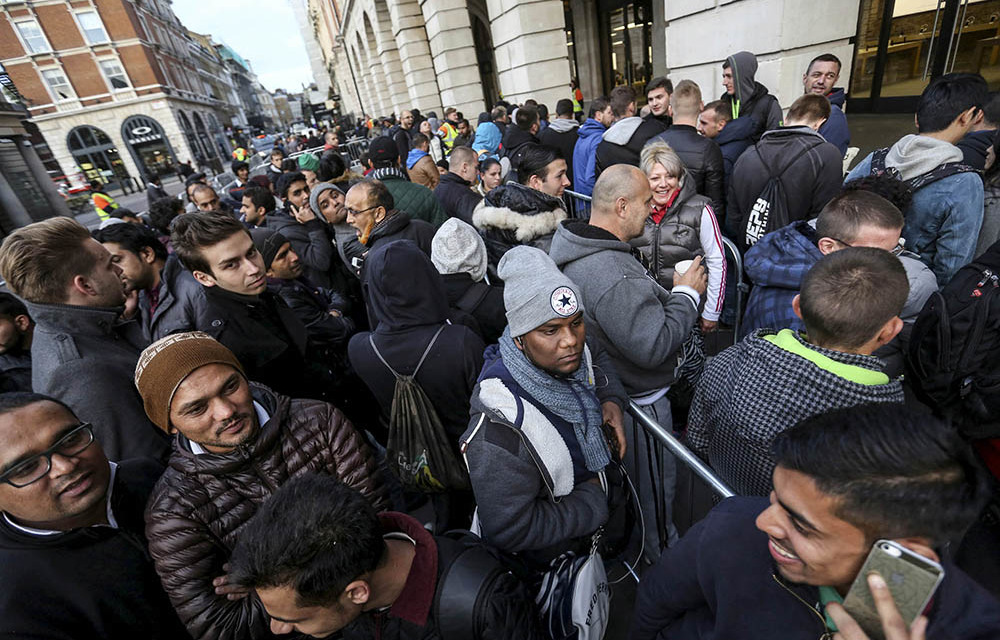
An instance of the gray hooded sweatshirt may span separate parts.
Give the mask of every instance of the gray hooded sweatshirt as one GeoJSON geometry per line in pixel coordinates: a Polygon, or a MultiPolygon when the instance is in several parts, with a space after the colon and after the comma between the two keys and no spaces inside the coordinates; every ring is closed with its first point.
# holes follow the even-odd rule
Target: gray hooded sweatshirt
{"type": "Polygon", "coordinates": [[[765,86],[755,80],[755,75],[758,69],[758,64],[755,54],[743,50],[726,58],[733,75],[734,95],[723,94],[722,99],[732,106],[733,118],[751,115],[757,121],[752,138],[756,141],[764,131],[776,129],[781,125],[783,117],[781,108],[777,100],[765,86]]]}
{"type": "Polygon", "coordinates": [[[684,342],[690,334],[698,317],[699,294],[689,287],[675,287],[671,293],[659,285],[632,254],[630,245],[619,240],[606,231],[581,221],[569,220],[559,225],[552,242],[550,255],[560,269],[577,284],[584,304],[588,329],[605,345],[627,393],[636,396],[664,388],[675,381],[684,342]]]}

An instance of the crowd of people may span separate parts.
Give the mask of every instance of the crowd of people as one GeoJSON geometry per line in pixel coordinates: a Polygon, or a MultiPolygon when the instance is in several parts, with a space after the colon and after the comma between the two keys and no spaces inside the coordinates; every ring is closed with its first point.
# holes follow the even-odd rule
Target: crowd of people
{"type": "Polygon", "coordinates": [[[0,378],[0,570],[0,635],[18,638],[265,638],[294,632],[311,637],[427,639],[600,638],[607,624],[608,569],[639,580],[630,620],[629,638],[994,639],[1000,637],[1000,428],[1000,312],[999,101],[975,73],[934,78],[920,98],[914,133],[864,158],[844,177],[849,134],[838,58],[821,54],[803,71],[803,93],[786,112],[755,77],[757,58],[744,50],[722,63],[720,99],[706,103],[697,83],[656,78],[646,88],[646,107],[628,85],[585,103],[577,89],[555,105],[499,103],[472,124],[452,106],[439,118],[415,110],[276,144],[261,175],[252,176],[245,154],[233,155],[234,183],[221,194],[199,172],[187,176],[182,199],[157,192],[147,216],[124,216],[102,199],[108,219],[93,233],[71,218],[52,218],[14,230],[0,248],[0,378]],[[684,441],[734,493],[689,527],[674,516],[683,467],[643,425],[649,418],[684,441]],[[885,544],[938,570],[938,582],[916,609],[902,605],[904,573],[864,572],[866,559],[885,544]],[[740,249],[752,288],[744,311],[735,304],[726,237],[740,249]],[[744,330],[732,347],[708,354],[704,336],[730,327],[738,313],[744,330]],[[340,150],[349,132],[370,139],[358,167],[340,150]],[[855,604],[861,587],[868,595],[868,617],[855,604]]]}

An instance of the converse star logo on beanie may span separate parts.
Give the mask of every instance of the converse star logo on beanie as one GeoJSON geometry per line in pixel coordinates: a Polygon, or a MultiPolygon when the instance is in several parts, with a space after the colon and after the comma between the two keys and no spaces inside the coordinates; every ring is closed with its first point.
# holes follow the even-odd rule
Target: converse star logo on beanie
{"type": "Polygon", "coordinates": [[[566,286],[562,286],[555,289],[551,295],[550,302],[552,308],[560,317],[568,317],[576,313],[579,308],[575,292],[570,288],[566,286]]]}

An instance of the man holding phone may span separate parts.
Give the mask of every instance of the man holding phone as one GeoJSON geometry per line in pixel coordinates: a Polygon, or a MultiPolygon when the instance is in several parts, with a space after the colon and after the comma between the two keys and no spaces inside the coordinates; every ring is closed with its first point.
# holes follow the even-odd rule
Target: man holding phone
{"type": "Polygon", "coordinates": [[[935,419],[892,405],[865,405],[815,416],[780,434],[774,443],[775,473],[770,503],[761,498],[734,498],[724,501],[662,556],[657,566],[647,571],[639,588],[630,636],[631,640],[717,638],[769,639],[904,640],[986,640],[1000,637],[1000,603],[939,553],[942,548],[961,537],[989,499],[989,488],[972,452],[955,431],[935,419]],[[885,540],[943,567],[944,576],[935,590],[919,588],[903,570],[865,575],[884,634],[866,634],[842,604],[873,548],[885,540]],[[929,600],[929,604],[915,620],[904,620],[899,611],[929,600]]]}

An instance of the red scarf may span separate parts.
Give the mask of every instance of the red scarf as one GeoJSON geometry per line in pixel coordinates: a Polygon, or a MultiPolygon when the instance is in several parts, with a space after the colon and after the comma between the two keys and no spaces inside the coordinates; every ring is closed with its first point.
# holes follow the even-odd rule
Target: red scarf
{"type": "Polygon", "coordinates": [[[674,190],[674,191],[669,198],[666,204],[660,207],[653,205],[650,215],[655,224],[660,224],[665,215],[676,199],[679,194],[680,190],[679,188],[674,190]]]}

